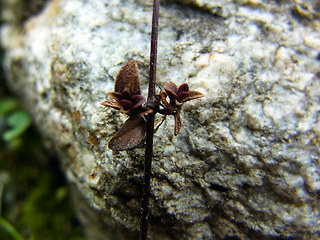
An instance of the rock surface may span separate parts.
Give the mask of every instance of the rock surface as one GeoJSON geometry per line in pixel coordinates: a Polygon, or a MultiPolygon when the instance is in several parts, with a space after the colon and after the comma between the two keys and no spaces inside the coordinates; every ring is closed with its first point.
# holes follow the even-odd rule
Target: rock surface
{"type": "MultiPolygon", "coordinates": [[[[168,1],[162,4],[159,31],[158,66],[158,83],[162,85],[171,80],[177,83],[188,82],[191,89],[205,93],[205,98],[185,104],[182,114],[183,123],[182,132],[173,138],[173,119],[169,117],[155,135],[155,158],[153,164],[150,239],[320,239],[320,172],[319,168],[320,110],[320,3],[316,0],[305,1],[223,0],[181,0],[176,2],[168,1]]],[[[143,148],[114,153],[106,147],[108,141],[125,120],[125,116],[111,109],[104,108],[100,103],[106,100],[106,93],[113,90],[114,80],[120,67],[131,58],[138,60],[142,92],[146,95],[148,71],[152,5],[150,1],[49,0],[45,8],[22,23],[15,19],[14,8],[4,8],[7,23],[1,27],[1,44],[6,51],[5,64],[10,86],[19,95],[32,115],[49,148],[58,152],[66,173],[76,192],[84,201],[74,200],[87,227],[106,224],[127,239],[136,239],[138,233],[143,169],[143,148]],[[89,209],[94,209],[104,223],[98,221],[95,214],[89,214],[89,209]]],[[[102,227],[100,233],[106,230],[102,227]]]]}

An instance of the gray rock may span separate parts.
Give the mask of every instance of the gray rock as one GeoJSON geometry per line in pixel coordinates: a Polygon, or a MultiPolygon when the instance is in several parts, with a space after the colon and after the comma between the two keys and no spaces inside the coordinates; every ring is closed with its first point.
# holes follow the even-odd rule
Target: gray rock
{"type": "MultiPolygon", "coordinates": [[[[182,112],[183,128],[178,137],[173,137],[173,120],[170,115],[155,135],[150,224],[150,239],[320,239],[319,195],[320,191],[319,149],[320,129],[319,119],[320,75],[320,5],[318,1],[208,0],[179,0],[180,4],[168,1],[162,5],[159,32],[158,65],[157,80],[160,86],[170,80],[180,84],[186,81],[191,89],[201,91],[206,97],[185,104],[182,112]]],[[[99,215],[104,223],[94,220],[95,225],[104,224],[122,234],[124,239],[136,239],[138,233],[143,169],[143,148],[120,152],[113,152],[107,148],[108,141],[127,117],[114,110],[105,108],[100,104],[107,99],[106,93],[113,90],[114,80],[120,68],[128,59],[138,60],[142,92],[147,94],[147,85],[152,6],[151,1],[104,1],[56,0],[49,2],[43,10],[20,25],[9,17],[1,29],[2,46],[6,49],[5,64],[10,86],[19,95],[32,115],[49,148],[58,152],[68,178],[84,201],[80,201],[87,209],[77,206],[84,222],[91,228],[89,217],[99,215]],[[94,208],[96,215],[85,213],[94,208]]],[[[9,8],[5,8],[6,16],[14,16],[9,8]]],[[[106,229],[99,227],[100,234],[106,229]]]]}

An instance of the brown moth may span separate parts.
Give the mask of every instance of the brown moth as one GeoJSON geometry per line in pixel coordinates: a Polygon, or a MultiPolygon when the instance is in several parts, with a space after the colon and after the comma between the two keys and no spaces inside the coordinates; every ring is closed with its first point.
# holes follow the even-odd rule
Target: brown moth
{"type": "Polygon", "coordinates": [[[136,146],[145,138],[146,132],[146,120],[140,115],[148,114],[152,112],[152,110],[142,106],[142,105],[146,100],[144,96],[140,95],[140,90],[139,77],[137,69],[137,62],[134,60],[129,60],[120,70],[116,78],[114,92],[109,92],[107,95],[115,101],[106,101],[101,104],[105,106],[114,108],[127,115],[130,117],[112,138],[109,142],[108,147],[113,150],[118,151],[134,148],[136,146]]]}
{"type": "Polygon", "coordinates": [[[199,98],[204,97],[204,96],[201,92],[195,91],[190,91],[187,83],[182,83],[179,87],[174,83],[170,81],[170,82],[166,83],[164,86],[165,91],[161,91],[158,96],[159,96],[161,101],[164,105],[166,109],[166,114],[168,115],[172,115],[174,116],[175,124],[174,134],[176,135],[180,132],[182,125],[182,120],[180,116],[181,110],[182,110],[182,106],[185,102],[199,98]],[[169,101],[168,103],[166,99],[167,95],[169,97],[169,101]]]}
{"type": "Polygon", "coordinates": [[[146,136],[146,121],[143,116],[153,112],[165,115],[162,121],[156,129],[161,125],[167,115],[173,115],[175,123],[174,135],[177,135],[180,131],[182,127],[182,120],[180,116],[183,104],[188,101],[203,97],[204,96],[201,92],[195,91],[190,91],[187,83],[184,83],[179,86],[170,81],[164,85],[164,91],[162,91],[155,97],[157,98],[156,105],[153,109],[143,106],[143,103],[147,100],[143,95],[142,97],[140,90],[139,77],[137,67],[137,62],[134,60],[130,60],[123,66],[122,66],[116,78],[114,92],[109,92],[108,95],[114,101],[106,101],[102,103],[102,105],[116,109],[130,117],[113,137],[109,142],[108,147],[113,150],[118,151],[131,149],[137,146],[146,136]],[[159,109],[160,103],[163,108],[159,109]],[[168,96],[169,101],[166,100],[168,96]]]}
{"type": "Polygon", "coordinates": [[[152,110],[142,106],[142,105],[146,100],[145,96],[140,95],[140,89],[139,78],[137,68],[137,64],[135,60],[129,60],[120,70],[116,78],[114,92],[109,92],[108,96],[116,101],[106,101],[101,104],[105,106],[114,108],[127,115],[132,116],[137,114],[140,115],[148,114],[152,112],[152,110]]]}

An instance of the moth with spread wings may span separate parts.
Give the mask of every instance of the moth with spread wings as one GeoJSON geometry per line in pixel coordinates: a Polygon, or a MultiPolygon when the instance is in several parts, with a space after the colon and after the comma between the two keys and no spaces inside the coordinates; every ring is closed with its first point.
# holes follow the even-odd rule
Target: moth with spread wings
{"type": "Polygon", "coordinates": [[[146,98],[140,94],[140,90],[139,77],[137,69],[137,62],[134,60],[129,60],[120,70],[116,78],[114,92],[109,92],[107,95],[115,101],[106,101],[102,103],[102,105],[116,109],[130,117],[112,138],[109,142],[108,147],[113,150],[118,151],[134,148],[136,146],[145,138],[146,132],[146,122],[142,115],[149,114],[154,110],[147,108],[141,105],[146,101],[146,98]]]}
{"type": "MultiPolygon", "coordinates": [[[[179,86],[170,81],[164,85],[164,91],[160,91],[156,98],[157,99],[154,103],[153,109],[143,106],[143,104],[146,100],[146,98],[140,94],[140,89],[139,78],[137,68],[137,64],[135,60],[129,60],[120,70],[116,78],[114,92],[109,92],[107,95],[115,101],[106,101],[101,104],[105,106],[114,108],[127,115],[130,117],[112,138],[109,142],[109,148],[118,151],[130,149],[135,147],[145,138],[146,132],[146,122],[143,116],[153,112],[163,114],[164,118],[168,115],[174,115],[175,125],[174,133],[176,136],[180,132],[182,125],[182,121],[180,114],[183,104],[188,101],[203,97],[204,96],[201,92],[195,91],[190,91],[187,83],[184,83],[179,86]],[[167,100],[168,97],[169,103],[167,100]]],[[[156,129],[161,125],[162,121],[156,129]]]]}

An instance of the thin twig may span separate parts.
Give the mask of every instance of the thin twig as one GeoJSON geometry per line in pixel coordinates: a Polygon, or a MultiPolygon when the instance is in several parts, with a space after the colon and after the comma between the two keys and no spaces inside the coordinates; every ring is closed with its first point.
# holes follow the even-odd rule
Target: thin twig
{"type": "MultiPolygon", "coordinates": [[[[145,164],[144,183],[142,201],[141,231],[141,240],[148,240],[148,226],[149,204],[150,188],[151,170],[151,166],[153,154],[153,142],[154,130],[155,112],[148,115],[147,120],[146,146],[145,155],[145,164]]],[[[147,106],[151,108],[154,108],[155,95],[156,72],[157,58],[157,52],[158,30],[159,8],[160,4],[160,0],[154,0],[153,7],[152,29],[151,38],[150,64],[149,83],[149,89],[148,93],[147,106]]]]}
{"type": "Polygon", "coordinates": [[[156,72],[157,60],[157,52],[158,32],[158,26],[159,12],[160,0],[154,0],[153,7],[152,29],[151,38],[150,62],[149,83],[149,89],[147,103],[148,106],[153,107],[154,103],[155,95],[156,72]]]}

